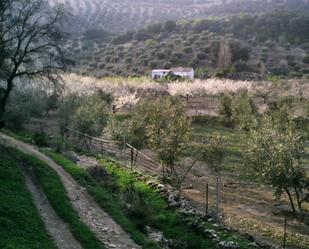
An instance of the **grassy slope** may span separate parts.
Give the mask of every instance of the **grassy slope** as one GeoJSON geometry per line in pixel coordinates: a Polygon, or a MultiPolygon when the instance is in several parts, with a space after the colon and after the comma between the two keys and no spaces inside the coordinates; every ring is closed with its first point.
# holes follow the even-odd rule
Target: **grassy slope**
{"type": "MultiPolygon", "coordinates": [[[[80,184],[86,187],[88,191],[94,198],[99,205],[105,210],[131,235],[134,240],[145,248],[159,248],[155,245],[151,245],[142,233],[137,229],[137,225],[142,221],[150,226],[161,230],[166,238],[180,240],[181,245],[175,248],[216,248],[212,241],[204,238],[200,235],[192,231],[189,227],[185,225],[181,216],[174,211],[167,209],[167,204],[165,199],[141,181],[137,180],[132,173],[124,169],[109,161],[103,160],[101,162],[112,176],[113,184],[109,186],[97,184],[89,175],[86,170],[81,168],[62,156],[51,152],[47,152],[55,161],[63,166],[65,170],[69,172],[80,184]],[[120,201],[121,194],[131,183],[144,200],[146,205],[142,208],[145,209],[135,217],[129,217],[124,214],[123,206],[120,201]],[[146,212],[147,218],[141,218],[146,212]]],[[[222,239],[237,241],[241,246],[241,248],[250,248],[246,240],[236,233],[229,233],[220,227],[215,227],[210,224],[206,224],[207,228],[216,229],[222,239]]]]}
{"type": "Polygon", "coordinates": [[[39,215],[35,207],[30,194],[27,189],[24,178],[13,156],[14,151],[8,149],[0,148],[0,229],[0,248],[4,248],[33,249],[37,248],[52,249],[56,248],[45,230],[44,224],[39,215]]]}
{"type": "Polygon", "coordinates": [[[58,154],[49,151],[45,151],[54,161],[63,166],[66,171],[71,174],[78,183],[86,188],[89,193],[102,208],[111,215],[116,222],[121,225],[124,230],[129,233],[133,240],[137,243],[143,246],[144,249],[159,249],[160,247],[151,241],[142,233],[136,228],[136,224],[130,221],[124,213],[122,209],[120,200],[113,194],[111,190],[104,188],[100,186],[93,180],[85,169],[79,167],[75,164],[69,160],[58,154]]]}
{"type": "Polygon", "coordinates": [[[33,169],[33,172],[40,185],[44,191],[50,203],[60,218],[67,222],[74,237],[82,244],[83,248],[88,249],[103,249],[105,248],[92,232],[80,219],[77,212],[74,209],[67,195],[65,188],[62,183],[57,173],[44,163],[38,159],[32,156],[26,155],[20,152],[15,152],[19,159],[26,163],[30,167],[33,169]]]}

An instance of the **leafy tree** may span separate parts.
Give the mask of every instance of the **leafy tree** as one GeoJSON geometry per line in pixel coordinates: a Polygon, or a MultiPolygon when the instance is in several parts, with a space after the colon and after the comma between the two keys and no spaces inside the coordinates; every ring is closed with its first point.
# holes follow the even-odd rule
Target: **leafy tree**
{"type": "Polygon", "coordinates": [[[296,131],[294,123],[290,120],[286,121],[282,124],[282,119],[274,116],[266,115],[262,119],[257,129],[251,130],[249,136],[247,147],[246,156],[248,164],[253,175],[263,183],[272,187],[275,195],[280,196],[284,193],[287,195],[293,212],[296,213],[295,199],[297,202],[298,210],[302,211],[302,203],[309,200],[308,187],[308,179],[304,168],[303,168],[301,159],[303,155],[303,150],[304,148],[302,138],[296,131]]]}
{"type": "Polygon", "coordinates": [[[83,98],[77,94],[75,93],[71,93],[63,98],[61,105],[59,107],[58,114],[60,121],[60,125],[63,126],[70,126],[72,122],[74,114],[78,108],[82,105],[83,101],[83,98]]]}
{"type": "Polygon", "coordinates": [[[75,129],[81,132],[92,136],[96,136],[101,135],[103,130],[107,124],[108,116],[107,104],[99,96],[95,94],[96,95],[90,96],[85,98],[80,106],[76,110],[72,119],[72,124],[75,129]]]}
{"type": "Polygon", "coordinates": [[[222,120],[222,121],[226,126],[231,127],[233,126],[233,122],[232,118],[233,114],[232,99],[229,95],[224,94],[222,95],[221,95],[219,99],[220,103],[219,110],[219,114],[222,120]]]}
{"type": "Polygon", "coordinates": [[[254,103],[252,98],[245,92],[244,91],[241,95],[236,98],[233,102],[232,116],[233,126],[235,126],[239,128],[239,129],[247,132],[251,130],[252,128],[256,127],[258,120],[258,112],[257,108],[254,103]]]}
{"type": "Polygon", "coordinates": [[[144,30],[142,30],[138,31],[138,32],[134,34],[133,39],[137,40],[138,41],[144,41],[148,39],[151,39],[151,35],[144,30]]]}
{"type": "Polygon", "coordinates": [[[175,30],[176,26],[177,26],[175,21],[170,20],[170,21],[165,22],[164,24],[164,28],[167,32],[171,32],[175,30]]]}
{"type": "Polygon", "coordinates": [[[63,15],[63,11],[59,8],[53,11],[48,11],[50,8],[47,2],[42,0],[8,0],[0,2],[3,4],[0,13],[0,37],[2,37],[2,42],[1,46],[5,51],[3,59],[3,53],[1,53],[2,60],[6,62],[7,66],[0,85],[0,129],[5,126],[5,119],[6,107],[11,93],[16,84],[20,85],[24,83],[24,78],[45,77],[55,83],[57,78],[55,73],[60,69],[63,64],[61,50],[59,45],[61,41],[61,36],[57,26],[58,22],[63,15]]]}
{"type": "Polygon", "coordinates": [[[248,61],[250,57],[250,48],[242,45],[241,43],[237,42],[233,41],[235,42],[231,42],[230,47],[231,45],[232,61],[233,62],[240,60],[244,61],[248,61]]]}
{"type": "Polygon", "coordinates": [[[161,32],[162,28],[162,24],[160,23],[155,23],[157,24],[152,24],[148,26],[147,26],[146,30],[150,33],[152,33],[157,34],[161,32]]]}
{"type": "Polygon", "coordinates": [[[308,64],[309,64],[309,57],[308,54],[305,58],[304,56],[303,63],[308,64]]]}
{"type": "Polygon", "coordinates": [[[180,180],[176,169],[176,165],[182,152],[186,149],[187,144],[190,140],[191,130],[191,120],[186,116],[184,107],[180,100],[173,98],[162,98],[149,103],[146,103],[144,115],[148,116],[148,122],[146,126],[146,130],[147,142],[150,148],[156,152],[158,160],[159,160],[167,167],[167,171],[163,170],[164,174],[168,173],[170,175],[180,180]]]}

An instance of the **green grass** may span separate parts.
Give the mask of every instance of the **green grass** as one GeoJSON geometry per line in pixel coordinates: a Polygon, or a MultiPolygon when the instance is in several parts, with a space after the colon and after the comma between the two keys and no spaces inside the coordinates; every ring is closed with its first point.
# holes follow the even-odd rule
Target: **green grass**
{"type": "Polygon", "coordinates": [[[21,160],[27,164],[27,166],[33,170],[33,173],[42,189],[43,189],[50,203],[60,218],[64,220],[68,224],[73,235],[82,245],[86,249],[103,249],[105,248],[94,234],[80,219],[77,212],[74,209],[67,195],[65,188],[56,172],[47,165],[38,159],[32,156],[26,155],[20,152],[16,152],[15,155],[21,160]]]}
{"type": "Polygon", "coordinates": [[[140,245],[145,249],[159,249],[160,247],[155,243],[147,238],[148,237],[136,228],[136,223],[130,221],[124,212],[122,204],[119,198],[109,189],[105,188],[101,186],[94,180],[93,180],[85,169],[79,167],[71,161],[58,154],[48,151],[44,151],[47,155],[51,157],[54,161],[61,165],[80,185],[86,188],[89,193],[94,199],[106,212],[110,214],[113,218],[125,231],[129,233],[133,240],[140,245]]]}
{"type": "Polygon", "coordinates": [[[32,136],[33,138],[33,133],[23,130],[21,131],[13,131],[6,129],[2,129],[1,132],[8,135],[12,137],[28,143],[33,143],[32,136]]]}
{"type": "MultiPolygon", "coordinates": [[[[64,169],[72,175],[82,186],[86,187],[90,194],[101,207],[113,217],[115,221],[123,227],[137,243],[143,246],[143,248],[161,248],[149,241],[143,232],[138,228],[141,223],[162,231],[166,238],[178,241],[176,248],[188,248],[192,249],[203,248],[217,248],[214,243],[197,232],[192,230],[189,226],[184,223],[184,217],[176,211],[168,208],[166,200],[158,193],[143,182],[137,179],[135,175],[130,171],[106,159],[100,161],[108,171],[112,179],[112,183],[106,184],[99,184],[90,176],[86,170],[78,166],[69,160],[58,154],[49,151],[45,151],[51,158],[64,167],[64,169]],[[133,186],[138,195],[143,201],[142,207],[138,209],[136,214],[132,216],[127,214],[121,201],[121,195],[129,186],[133,186]]],[[[216,227],[210,223],[206,223],[206,228],[216,229],[222,239],[231,240],[238,242],[242,248],[250,248],[247,240],[237,233],[226,232],[222,226],[216,227]]]]}
{"type": "Polygon", "coordinates": [[[25,184],[25,180],[14,157],[15,151],[10,149],[5,149],[0,147],[0,248],[13,249],[55,249],[55,246],[45,229],[44,225],[34,204],[30,193],[29,193],[25,184]]]}
{"type": "MultiPolygon", "coordinates": [[[[216,134],[216,133],[222,136],[225,142],[226,146],[224,155],[224,159],[223,163],[224,167],[223,169],[230,172],[237,171],[244,165],[243,152],[246,138],[244,133],[235,129],[228,128],[223,126],[220,122],[218,118],[212,117],[199,116],[194,118],[192,123],[193,129],[193,140],[197,142],[204,141],[208,136],[216,134]]],[[[186,154],[191,157],[190,149],[186,154]]]]}

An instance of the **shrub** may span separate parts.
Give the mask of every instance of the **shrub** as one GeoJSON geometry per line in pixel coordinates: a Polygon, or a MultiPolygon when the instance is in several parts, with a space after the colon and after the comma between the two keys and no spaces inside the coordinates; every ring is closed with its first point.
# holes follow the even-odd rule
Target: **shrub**
{"type": "Polygon", "coordinates": [[[197,53],[196,57],[200,60],[202,60],[206,59],[206,54],[204,53],[199,52],[201,53],[197,53]]]}
{"type": "Polygon", "coordinates": [[[303,59],[303,63],[308,64],[309,64],[309,56],[307,56],[303,59]]]}
{"type": "Polygon", "coordinates": [[[184,47],[183,52],[184,50],[184,53],[188,54],[192,53],[193,49],[192,51],[192,47],[184,47]]]}

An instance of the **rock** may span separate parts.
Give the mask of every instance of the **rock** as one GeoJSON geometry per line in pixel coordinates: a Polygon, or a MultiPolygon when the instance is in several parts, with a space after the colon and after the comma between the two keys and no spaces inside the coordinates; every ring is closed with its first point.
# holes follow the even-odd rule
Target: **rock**
{"type": "Polygon", "coordinates": [[[64,156],[75,163],[77,163],[79,160],[79,156],[73,151],[66,151],[62,153],[64,156]]]}
{"type": "Polygon", "coordinates": [[[251,235],[248,233],[244,233],[244,235],[249,241],[254,242],[255,240],[255,238],[251,235]]]}
{"type": "Polygon", "coordinates": [[[231,241],[221,241],[220,243],[219,241],[219,245],[221,248],[232,249],[236,249],[240,248],[239,244],[237,242],[231,241]]]}
{"type": "Polygon", "coordinates": [[[113,248],[117,248],[117,245],[110,243],[112,244],[108,244],[108,247],[113,248]]]}
{"type": "Polygon", "coordinates": [[[204,232],[205,235],[211,238],[219,238],[218,234],[217,233],[214,229],[205,229],[204,232]]]}
{"type": "Polygon", "coordinates": [[[250,243],[247,245],[251,247],[259,248],[259,246],[254,242],[250,243]]]}

